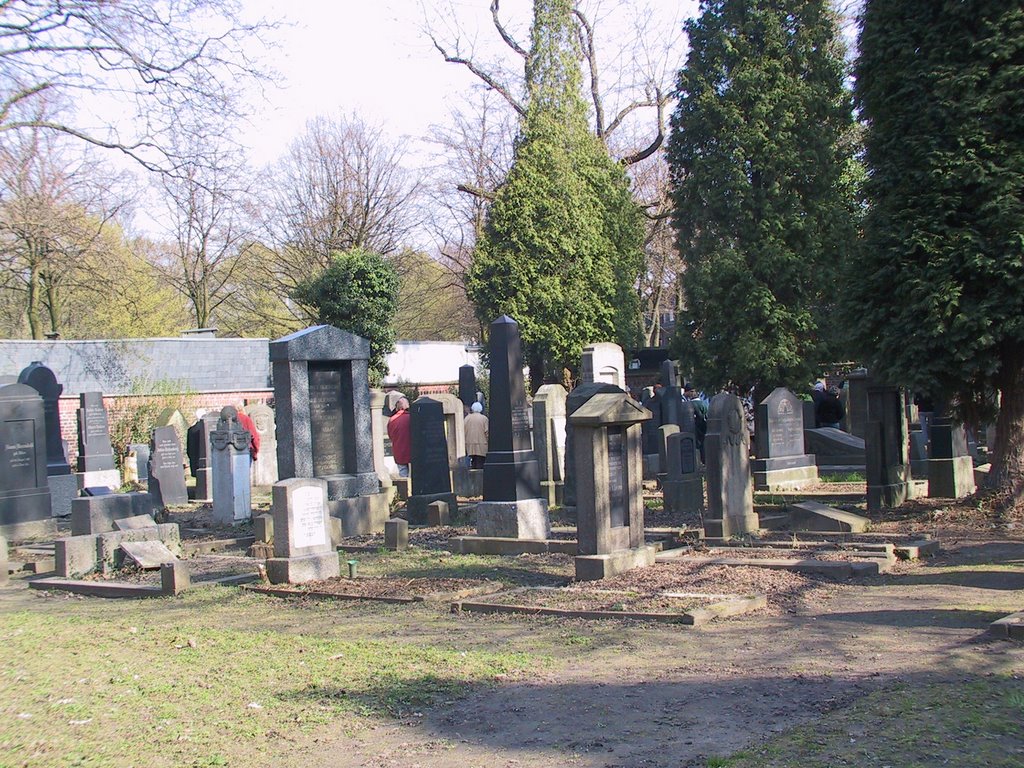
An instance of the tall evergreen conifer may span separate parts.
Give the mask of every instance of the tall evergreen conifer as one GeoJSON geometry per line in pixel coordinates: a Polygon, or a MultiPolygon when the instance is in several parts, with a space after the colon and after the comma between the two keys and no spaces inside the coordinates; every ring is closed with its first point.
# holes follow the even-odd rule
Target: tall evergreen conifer
{"type": "Polygon", "coordinates": [[[829,358],[835,269],[856,237],[856,164],[853,158],[851,98],[843,82],[845,65],[835,17],[827,0],[703,0],[700,17],[687,24],[691,52],[678,80],[679,106],[673,116],[668,155],[674,184],[675,224],[685,268],[683,280],[685,306],[678,317],[673,349],[705,389],[735,386],[765,391],[782,384],[805,387],[819,364],[829,358]]]}
{"type": "Polygon", "coordinates": [[[490,208],[487,223],[465,283],[482,324],[503,313],[518,321],[534,388],[564,367],[577,369],[584,344],[612,340],[629,347],[639,336],[638,298],[634,288],[643,264],[641,213],[631,198],[627,176],[588,127],[586,105],[582,97],[579,42],[570,0],[535,0],[531,50],[527,66],[528,109],[515,146],[513,166],[490,208]]]}
{"type": "Polygon", "coordinates": [[[855,91],[866,123],[869,210],[865,223],[865,239],[846,284],[849,317],[862,353],[878,374],[948,402],[966,418],[979,415],[997,391],[1001,396],[994,464],[989,479],[1019,500],[1024,496],[1024,123],[1024,7],[1008,0],[968,0],[937,2],[868,0],[864,13],[855,91]]]}

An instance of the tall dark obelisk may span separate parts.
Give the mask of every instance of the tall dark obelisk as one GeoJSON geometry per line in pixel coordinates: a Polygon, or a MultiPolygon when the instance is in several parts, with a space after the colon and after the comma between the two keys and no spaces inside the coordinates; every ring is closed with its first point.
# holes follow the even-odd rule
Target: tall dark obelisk
{"type": "Polygon", "coordinates": [[[539,467],[529,439],[532,417],[526,398],[520,335],[518,325],[511,317],[501,316],[490,325],[489,449],[484,467],[484,501],[477,505],[477,526],[479,535],[531,539],[547,538],[551,532],[546,503],[540,497],[539,467]]]}

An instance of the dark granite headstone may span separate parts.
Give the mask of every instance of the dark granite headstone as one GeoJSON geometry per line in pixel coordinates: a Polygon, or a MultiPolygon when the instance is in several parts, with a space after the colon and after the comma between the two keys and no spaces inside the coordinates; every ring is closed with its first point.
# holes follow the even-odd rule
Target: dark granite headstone
{"type": "Polygon", "coordinates": [[[817,481],[818,474],[814,456],[805,453],[804,414],[803,402],[793,392],[779,386],[757,405],[755,412],[755,446],[756,460],[752,462],[755,489],[776,491],[800,489],[817,481]]]}
{"type": "Polygon", "coordinates": [[[22,383],[0,387],[0,535],[10,539],[55,533],[55,524],[51,515],[51,502],[47,479],[45,416],[43,402],[35,389],[22,383]]]}
{"type": "Polygon", "coordinates": [[[114,458],[110,440],[107,411],[104,406],[102,393],[98,392],[80,393],[80,407],[78,411],[78,451],[77,468],[79,472],[110,470],[115,468],[114,458]]]}
{"type": "Polygon", "coordinates": [[[974,492],[975,486],[973,462],[970,455],[965,431],[962,425],[943,415],[933,417],[930,424],[930,450],[927,471],[929,483],[929,496],[943,498],[960,498],[974,492]]]}
{"type": "Polygon", "coordinates": [[[502,316],[490,325],[490,352],[491,374],[490,382],[489,449],[484,468],[484,502],[512,502],[540,497],[539,470],[537,461],[531,447],[532,414],[526,400],[522,353],[518,324],[507,316],[502,316]]]}
{"type": "Polygon", "coordinates": [[[61,435],[59,409],[59,399],[64,387],[59,384],[53,372],[39,361],[32,363],[21,372],[18,381],[33,388],[41,397],[44,405],[47,467],[47,475],[71,475],[71,467],[67,460],[61,435]]]}
{"type": "Polygon", "coordinates": [[[909,432],[903,400],[903,392],[899,387],[870,383],[867,387],[867,419],[864,424],[867,480],[867,510],[897,507],[910,496],[911,488],[909,458],[909,432]]]}
{"type": "Polygon", "coordinates": [[[459,368],[459,398],[468,412],[473,403],[477,401],[477,388],[475,370],[472,365],[464,365],[459,368]]]}
{"type": "Polygon", "coordinates": [[[573,389],[569,394],[566,401],[566,413],[567,417],[566,434],[566,452],[565,467],[566,471],[563,495],[565,507],[576,507],[576,488],[575,479],[576,475],[575,444],[571,416],[595,395],[600,394],[620,394],[624,392],[617,386],[603,382],[594,382],[587,384],[582,384],[573,389]]]}
{"type": "Polygon", "coordinates": [[[212,488],[211,433],[217,428],[218,418],[216,413],[210,413],[205,415],[188,428],[186,435],[186,451],[190,472],[196,481],[194,491],[194,501],[211,501],[213,497],[212,488]]]}
{"type": "Polygon", "coordinates": [[[308,328],[270,343],[275,392],[278,469],[279,477],[324,477],[328,482],[328,497],[330,501],[379,493],[380,485],[374,466],[368,376],[369,344],[367,340],[331,326],[322,325],[308,328]]]}
{"type": "Polygon", "coordinates": [[[652,413],[652,418],[642,423],[642,442],[644,455],[654,455],[658,453],[658,436],[657,429],[662,425],[661,402],[660,390],[654,390],[642,398],[642,406],[652,413]]]}
{"type": "Polygon", "coordinates": [[[410,419],[412,496],[448,493],[452,491],[447,442],[445,432],[445,417],[441,403],[429,397],[421,397],[410,406],[410,419]]]}
{"type": "Polygon", "coordinates": [[[176,430],[171,426],[155,428],[152,433],[148,471],[148,489],[158,507],[187,504],[188,499],[183,467],[183,460],[176,430]]]}

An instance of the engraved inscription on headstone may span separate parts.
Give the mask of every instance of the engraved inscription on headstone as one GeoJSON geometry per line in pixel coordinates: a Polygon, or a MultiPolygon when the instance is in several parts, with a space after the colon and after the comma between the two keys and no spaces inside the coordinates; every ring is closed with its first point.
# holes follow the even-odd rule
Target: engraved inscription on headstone
{"type": "Polygon", "coordinates": [[[327,545],[326,535],[325,512],[322,489],[317,487],[296,488],[292,494],[291,503],[292,517],[290,531],[292,535],[292,547],[301,548],[327,545]]]}
{"type": "Polygon", "coordinates": [[[13,420],[4,423],[5,435],[3,458],[5,466],[3,488],[11,491],[36,488],[36,464],[37,456],[35,440],[35,423],[31,420],[13,420]]]}
{"type": "Polygon", "coordinates": [[[769,456],[799,455],[803,453],[803,435],[802,412],[795,408],[791,400],[784,398],[775,403],[772,409],[774,413],[769,415],[769,456]]]}
{"type": "Polygon", "coordinates": [[[524,404],[513,405],[511,413],[512,425],[512,432],[516,435],[527,435],[530,433],[532,424],[532,417],[528,406],[524,404]]]}
{"type": "Polygon", "coordinates": [[[614,528],[628,525],[627,493],[628,485],[624,458],[625,450],[625,427],[609,427],[607,434],[608,466],[608,486],[610,517],[610,526],[614,528]]]}
{"type": "Polygon", "coordinates": [[[310,422],[314,475],[320,477],[345,473],[343,442],[343,427],[341,377],[341,371],[335,368],[319,368],[311,365],[309,369],[309,398],[310,422]]]}
{"type": "Polygon", "coordinates": [[[695,473],[697,469],[695,456],[696,446],[695,438],[692,433],[680,433],[680,471],[681,475],[687,475],[695,473]]]}

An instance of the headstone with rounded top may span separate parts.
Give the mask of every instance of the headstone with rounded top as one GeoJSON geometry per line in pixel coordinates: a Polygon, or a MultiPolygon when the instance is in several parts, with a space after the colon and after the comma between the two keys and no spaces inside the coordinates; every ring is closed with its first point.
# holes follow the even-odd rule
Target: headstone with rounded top
{"type": "Polygon", "coordinates": [[[721,393],[712,398],[709,408],[705,450],[708,508],[704,526],[708,538],[727,538],[759,530],[759,520],[753,509],[752,484],[749,463],[749,440],[743,404],[739,397],[728,393],[721,393]]]}
{"type": "Polygon", "coordinates": [[[78,444],[77,475],[80,488],[104,486],[116,490],[121,486],[121,476],[115,465],[109,430],[108,417],[101,392],[80,393],[80,406],[77,413],[78,427],[78,444]]]}
{"type": "Polygon", "coordinates": [[[776,491],[801,489],[818,481],[818,473],[814,455],[805,452],[803,401],[787,388],[778,387],[759,403],[755,412],[755,459],[752,464],[755,489],[776,491]]]}
{"type": "Polygon", "coordinates": [[[258,455],[252,465],[252,484],[259,486],[270,486],[277,482],[278,478],[277,461],[277,445],[274,410],[264,403],[251,403],[242,409],[252,420],[259,438],[260,447],[258,455]]]}
{"type": "Polygon", "coordinates": [[[274,556],[266,561],[267,575],[271,583],[301,583],[340,576],[340,561],[331,540],[331,518],[328,511],[327,482],[320,478],[291,478],[275,483],[272,493],[273,530],[274,534],[274,556]]]}
{"type": "Polygon", "coordinates": [[[156,427],[152,432],[148,469],[148,489],[156,507],[165,507],[171,505],[184,505],[188,503],[188,498],[180,443],[177,432],[173,426],[156,427]]]}
{"type": "Polygon", "coordinates": [[[78,494],[79,488],[77,479],[73,476],[61,434],[59,407],[59,399],[63,389],[52,370],[39,361],[35,361],[21,371],[17,381],[34,389],[42,399],[45,419],[45,451],[47,483],[50,490],[52,515],[56,517],[65,517],[71,514],[71,502],[78,494]]]}
{"type": "Polygon", "coordinates": [[[11,384],[0,388],[0,535],[12,539],[54,535],[57,528],[52,516],[50,491],[47,481],[46,425],[43,401],[34,388],[23,384],[11,384]]]}

